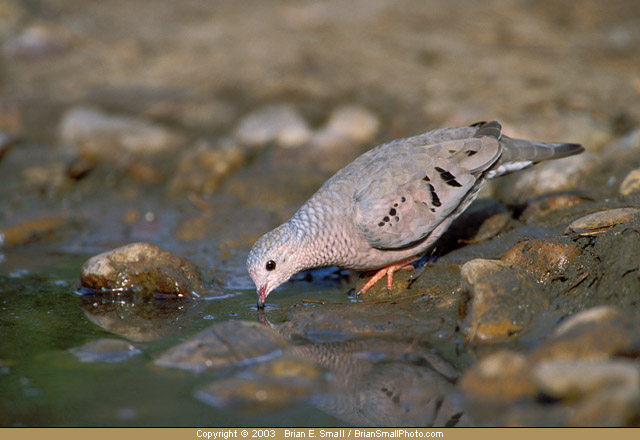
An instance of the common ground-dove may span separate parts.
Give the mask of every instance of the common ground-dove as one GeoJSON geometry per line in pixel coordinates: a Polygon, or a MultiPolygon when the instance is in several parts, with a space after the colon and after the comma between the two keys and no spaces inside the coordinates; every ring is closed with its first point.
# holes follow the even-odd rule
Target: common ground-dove
{"type": "Polygon", "coordinates": [[[542,143],[512,138],[502,134],[500,123],[493,121],[479,123],[469,126],[438,129],[413,137],[391,141],[366,152],[332,176],[288,221],[261,237],[252,248],[247,259],[247,268],[257,288],[258,307],[262,309],[269,293],[299,271],[324,266],[333,266],[360,271],[379,270],[361,290],[363,292],[385,275],[390,288],[393,272],[427,251],[476,197],[479,190],[488,179],[523,169],[544,160],[561,158],[583,152],[582,145],[569,143],[542,143]]]}

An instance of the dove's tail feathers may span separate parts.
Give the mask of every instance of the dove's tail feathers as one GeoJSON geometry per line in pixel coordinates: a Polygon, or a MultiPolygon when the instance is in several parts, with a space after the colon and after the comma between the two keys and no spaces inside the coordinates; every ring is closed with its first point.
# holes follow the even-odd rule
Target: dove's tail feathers
{"type": "Polygon", "coordinates": [[[502,146],[502,154],[494,166],[486,172],[486,177],[493,178],[523,169],[545,160],[558,159],[581,153],[584,149],[581,144],[571,143],[544,143],[512,138],[504,135],[500,137],[500,143],[502,146]]]}

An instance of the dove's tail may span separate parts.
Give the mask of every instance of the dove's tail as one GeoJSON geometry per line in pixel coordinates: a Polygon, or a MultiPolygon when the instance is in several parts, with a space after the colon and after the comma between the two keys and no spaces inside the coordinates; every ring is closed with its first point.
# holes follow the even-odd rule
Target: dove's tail
{"type": "Polygon", "coordinates": [[[523,169],[545,160],[557,159],[581,153],[584,149],[581,144],[571,143],[545,143],[513,138],[501,134],[501,129],[500,124],[495,121],[481,124],[475,136],[488,136],[498,138],[502,148],[502,152],[498,160],[490,169],[485,172],[485,177],[490,178],[496,177],[523,169]]]}

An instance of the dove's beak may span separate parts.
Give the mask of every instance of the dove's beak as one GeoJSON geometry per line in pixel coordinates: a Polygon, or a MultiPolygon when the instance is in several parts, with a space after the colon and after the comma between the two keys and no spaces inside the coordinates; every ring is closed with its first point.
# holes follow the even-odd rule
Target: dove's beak
{"type": "Polygon", "coordinates": [[[266,284],[261,285],[258,290],[258,298],[257,307],[260,309],[264,309],[264,304],[266,300],[266,298],[269,292],[268,285],[268,283],[264,283],[266,284]]]}

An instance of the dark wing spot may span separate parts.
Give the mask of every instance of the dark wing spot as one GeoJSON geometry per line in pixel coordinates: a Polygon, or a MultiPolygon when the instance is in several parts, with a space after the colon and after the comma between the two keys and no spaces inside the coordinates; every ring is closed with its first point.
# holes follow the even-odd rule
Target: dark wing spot
{"type": "Polygon", "coordinates": [[[431,192],[432,201],[432,205],[438,207],[440,207],[442,203],[441,202],[436,192],[434,191],[431,192]]]}
{"type": "Polygon", "coordinates": [[[389,212],[389,215],[394,216],[395,216],[396,212],[396,209],[392,208],[391,208],[389,212]]]}
{"type": "Polygon", "coordinates": [[[450,186],[457,187],[461,187],[462,185],[457,181],[455,176],[448,171],[445,170],[439,167],[435,167],[435,169],[439,172],[442,179],[450,186]]]}
{"type": "Polygon", "coordinates": [[[425,175],[425,176],[422,180],[426,182],[430,182],[430,179],[428,175],[425,175]]]}
{"type": "Polygon", "coordinates": [[[381,223],[378,223],[379,228],[380,227],[384,226],[385,223],[383,222],[379,222],[381,223]]]}
{"type": "Polygon", "coordinates": [[[468,157],[475,155],[478,152],[474,150],[467,150],[466,153],[468,157]]]}
{"type": "Polygon", "coordinates": [[[431,194],[432,204],[432,205],[437,207],[441,206],[441,202],[437,194],[433,185],[431,184],[427,184],[427,186],[431,194]]]}
{"type": "Polygon", "coordinates": [[[401,202],[405,202],[406,200],[407,199],[403,196],[401,199],[401,202]]]}
{"type": "Polygon", "coordinates": [[[397,216],[395,216],[395,221],[398,222],[399,221],[399,217],[397,216]]]}
{"type": "Polygon", "coordinates": [[[393,207],[394,205],[394,207],[398,207],[398,203],[394,203],[393,207]]]}
{"type": "Polygon", "coordinates": [[[385,216],[383,219],[384,222],[387,222],[391,219],[387,216],[385,216]]]}
{"type": "Polygon", "coordinates": [[[452,154],[456,153],[456,150],[448,150],[449,153],[452,154]]]}

